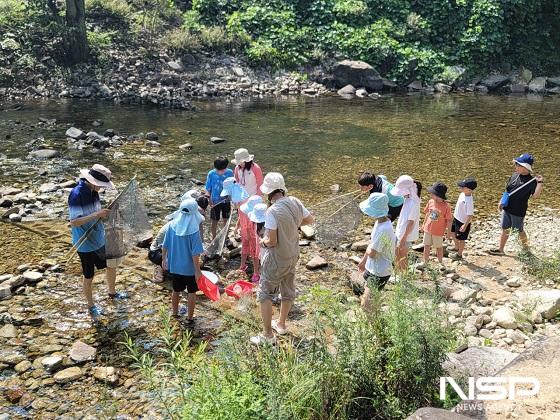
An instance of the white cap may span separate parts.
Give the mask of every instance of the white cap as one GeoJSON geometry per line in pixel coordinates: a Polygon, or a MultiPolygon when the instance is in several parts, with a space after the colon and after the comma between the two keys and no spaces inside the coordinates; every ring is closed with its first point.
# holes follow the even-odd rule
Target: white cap
{"type": "Polygon", "coordinates": [[[283,190],[284,192],[288,191],[285,185],[284,177],[280,173],[274,172],[268,172],[264,178],[263,183],[260,188],[263,193],[268,194],[276,190],[283,190]]]}

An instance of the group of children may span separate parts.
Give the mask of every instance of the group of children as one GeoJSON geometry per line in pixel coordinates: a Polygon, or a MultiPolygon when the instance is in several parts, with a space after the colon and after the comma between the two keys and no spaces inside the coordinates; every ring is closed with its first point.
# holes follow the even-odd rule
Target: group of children
{"type": "MultiPolygon", "coordinates": [[[[408,175],[401,175],[393,185],[383,176],[377,176],[365,171],[358,180],[361,190],[370,193],[369,197],[359,204],[362,212],[375,220],[370,242],[358,267],[364,274],[365,285],[370,285],[380,290],[385,286],[393,272],[393,264],[398,273],[406,270],[408,263],[408,253],[413,243],[419,238],[421,190],[423,185],[408,175]],[[397,224],[393,230],[395,219],[397,224]]],[[[477,186],[477,182],[472,178],[467,178],[458,182],[457,185],[461,192],[452,215],[450,205],[447,201],[447,186],[441,182],[436,182],[427,189],[431,196],[424,209],[424,220],[422,227],[424,234],[423,266],[429,262],[432,247],[436,249],[438,263],[443,264],[444,246],[444,237],[454,240],[455,252],[449,256],[458,260],[463,258],[463,252],[474,214],[473,192],[477,186]]],[[[367,302],[370,291],[369,286],[365,290],[363,302],[367,302]]]]}
{"type": "MultiPolygon", "coordinates": [[[[217,239],[217,229],[220,221],[226,226],[234,204],[238,209],[239,220],[236,228],[240,233],[242,245],[240,269],[246,272],[248,260],[252,260],[253,270],[252,281],[259,284],[257,299],[260,303],[264,329],[263,334],[250,339],[255,343],[273,340],[273,330],[279,334],[286,334],[286,320],[295,296],[295,281],[297,261],[299,256],[299,228],[314,222],[313,216],[296,197],[286,195],[287,191],[282,174],[272,172],[263,177],[263,172],[247,149],[237,149],[235,153],[235,170],[228,169],[229,161],[224,157],[217,157],[206,181],[206,191],[191,190],[182,195],[179,209],[171,214],[152,242],[148,256],[155,265],[154,281],[163,281],[165,272],[172,283],[172,314],[178,317],[181,292],[188,291],[187,323],[192,323],[201,271],[201,257],[205,252],[203,244],[203,222],[209,207],[212,239],[217,239]],[[282,296],[279,321],[272,321],[271,298],[279,289],[282,296]],[[264,204],[263,193],[270,205],[264,204]]],[[[466,178],[457,183],[460,193],[453,212],[447,200],[447,186],[439,181],[427,188],[430,198],[424,208],[424,220],[420,229],[420,209],[422,184],[407,175],[400,176],[393,185],[385,176],[364,172],[358,180],[361,190],[368,193],[368,198],[359,204],[360,210],[375,221],[368,246],[358,266],[366,282],[363,304],[367,304],[372,287],[379,290],[384,288],[394,271],[402,273],[408,268],[408,252],[418,237],[421,229],[424,233],[423,266],[429,262],[432,247],[436,249],[437,260],[442,264],[444,236],[453,241],[456,251],[448,256],[456,260],[462,259],[474,214],[473,192],[477,187],[476,179],[466,178]]],[[[100,221],[108,216],[110,210],[102,209],[98,192],[103,188],[113,188],[111,170],[95,164],[90,170],[81,170],[79,184],[71,191],[68,201],[73,240],[82,264],[84,293],[92,317],[102,314],[102,309],[93,303],[92,284],[95,269],[107,268],[107,282],[110,300],[127,299],[126,293],[115,291],[116,270],[122,258],[116,259],[106,255],[104,230],[100,221]]],[[[498,208],[502,213],[500,247],[489,252],[495,255],[504,255],[504,248],[511,228],[517,230],[523,246],[529,244],[523,227],[530,197],[541,196],[544,178],[533,173],[534,157],[527,153],[513,159],[515,171],[508,181],[498,208]]]]}

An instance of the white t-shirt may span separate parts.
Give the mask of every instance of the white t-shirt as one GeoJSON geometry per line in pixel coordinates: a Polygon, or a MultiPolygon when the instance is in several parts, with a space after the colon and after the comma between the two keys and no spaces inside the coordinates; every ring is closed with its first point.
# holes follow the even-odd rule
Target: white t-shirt
{"type": "MultiPolygon", "coordinates": [[[[272,213],[267,210],[265,217],[265,228],[271,230],[277,230],[277,222],[275,218],[272,214],[272,213]]],[[[303,217],[305,218],[309,216],[311,214],[309,210],[307,210],[302,204],[303,210],[303,217]]],[[[278,199],[278,201],[285,199],[287,198],[285,197],[278,199]]]]}
{"type": "Polygon", "coordinates": [[[454,211],[454,218],[458,220],[462,223],[466,222],[468,216],[474,216],[474,202],[473,195],[467,196],[463,193],[461,193],[457,201],[454,211]]]}
{"type": "Polygon", "coordinates": [[[392,266],[395,256],[396,237],[390,220],[381,223],[376,222],[372,230],[370,244],[373,249],[378,252],[375,258],[368,257],[366,263],[366,270],[372,274],[381,277],[390,276],[392,272],[392,266]]]}
{"type": "Polygon", "coordinates": [[[419,200],[414,200],[409,198],[405,198],[401,212],[396,225],[396,229],[395,233],[398,240],[402,239],[406,230],[409,221],[414,221],[414,226],[412,230],[404,240],[406,242],[411,242],[416,241],[419,237],[420,204],[419,200]]]}

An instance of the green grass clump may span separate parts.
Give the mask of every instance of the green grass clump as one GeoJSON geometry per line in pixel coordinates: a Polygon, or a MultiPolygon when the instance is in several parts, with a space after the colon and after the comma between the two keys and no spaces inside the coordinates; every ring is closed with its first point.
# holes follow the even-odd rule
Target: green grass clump
{"type": "Polygon", "coordinates": [[[129,336],[126,343],[131,358],[147,380],[166,414],[171,418],[214,419],[347,419],[402,418],[421,406],[438,405],[437,394],[445,353],[454,343],[454,332],[437,309],[436,302],[415,292],[406,282],[387,292],[374,294],[372,309],[369,313],[322,287],[314,287],[305,298],[309,323],[300,336],[281,341],[278,346],[253,347],[249,342],[249,329],[232,323],[224,334],[221,345],[209,355],[205,343],[194,345],[189,334],[178,335],[166,312],[162,311],[163,324],[159,354],[140,351],[129,336]]]}

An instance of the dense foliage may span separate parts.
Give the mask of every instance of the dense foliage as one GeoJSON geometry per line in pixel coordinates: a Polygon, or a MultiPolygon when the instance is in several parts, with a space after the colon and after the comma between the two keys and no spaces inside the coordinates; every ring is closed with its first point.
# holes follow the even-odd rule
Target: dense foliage
{"type": "MultiPolygon", "coordinates": [[[[193,345],[189,335],[179,337],[165,309],[163,315],[162,345],[156,352],[145,353],[135,346],[130,336],[126,344],[133,360],[142,372],[169,418],[208,419],[342,419],[403,418],[421,406],[441,403],[437,399],[439,378],[443,373],[442,363],[454,340],[452,331],[430,296],[417,294],[411,284],[402,283],[391,292],[375,296],[372,312],[364,312],[356,305],[347,305],[345,296],[332,294],[332,290],[315,287],[307,297],[309,329],[300,331],[299,337],[283,340],[277,347],[265,346],[258,348],[250,346],[247,326],[230,324],[220,341],[220,346],[211,354],[207,354],[205,344],[193,345]]],[[[248,322],[255,322],[254,312],[244,314],[248,322]]]]}
{"type": "MultiPolygon", "coordinates": [[[[122,41],[152,51],[165,49],[174,54],[204,51],[245,55],[254,65],[272,68],[294,68],[304,65],[322,63],[328,58],[361,59],[373,65],[383,74],[402,83],[417,77],[427,82],[452,78],[451,66],[465,67],[473,72],[484,72],[525,66],[538,75],[556,75],[560,69],[560,2],[556,0],[271,0],[266,2],[257,0],[86,0],[86,25],[94,59],[114,41],[122,41]]],[[[53,13],[51,5],[57,3],[50,0],[3,0],[0,5],[0,33],[20,33],[22,38],[44,37],[47,28],[52,32],[54,27],[44,22],[55,22],[65,10],[53,13]]],[[[50,51],[32,51],[36,56],[53,55],[50,51]]],[[[32,45],[29,39],[15,39],[21,45],[32,45]]],[[[50,33],[46,39],[57,40],[56,33],[50,33]]],[[[51,43],[33,47],[37,50],[48,47],[51,43]]]]}

